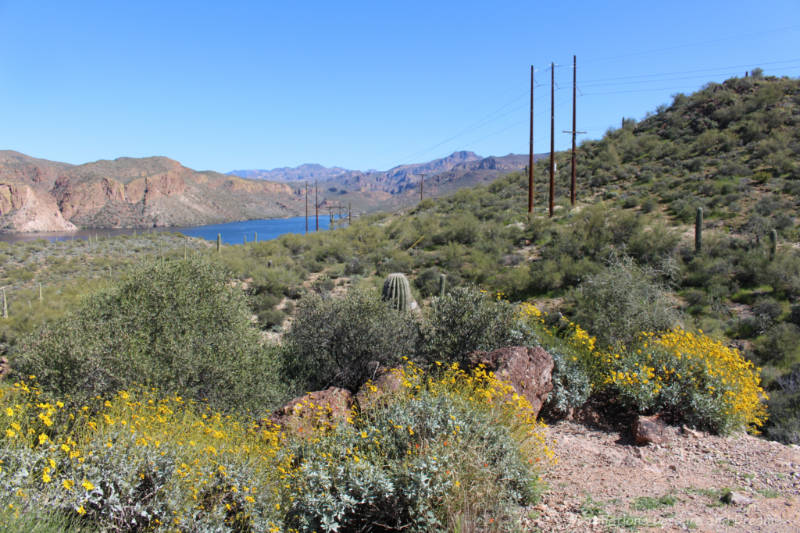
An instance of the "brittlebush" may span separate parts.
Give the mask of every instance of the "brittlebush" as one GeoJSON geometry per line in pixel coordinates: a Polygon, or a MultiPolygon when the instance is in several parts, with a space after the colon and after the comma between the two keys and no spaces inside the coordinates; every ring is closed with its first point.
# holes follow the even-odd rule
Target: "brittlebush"
{"type": "Polygon", "coordinates": [[[642,333],[637,344],[629,349],[597,355],[607,370],[603,385],[618,392],[623,399],[642,411],[668,411],[676,418],[699,427],[721,433],[744,429],[755,432],[763,425],[767,418],[766,403],[767,396],[760,383],[760,370],[738,352],[700,332],[694,333],[679,328],[662,334],[642,333]]]}

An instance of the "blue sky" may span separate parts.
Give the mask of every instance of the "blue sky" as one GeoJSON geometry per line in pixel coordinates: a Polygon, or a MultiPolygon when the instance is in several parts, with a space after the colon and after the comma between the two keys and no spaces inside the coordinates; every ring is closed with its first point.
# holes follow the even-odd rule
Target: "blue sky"
{"type": "Polygon", "coordinates": [[[759,66],[772,75],[800,76],[800,2],[792,1],[555,2],[390,2],[276,2],[54,1],[0,0],[0,149],[12,149],[40,158],[76,163],[127,156],[165,155],[196,169],[226,170],[300,165],[309,162],[363,169],[429,160],[463,148],[484,155],[527,153],[529,67],[536,65],[536,152],[549,150],[549,63],[556,62],[556,148],[568,148],[571,122],[572,54],[578,57],[578,128],[596,139],[623,117],[641,118],[678,92],[692,92],[709,81],[720,81],[759,66]]]}

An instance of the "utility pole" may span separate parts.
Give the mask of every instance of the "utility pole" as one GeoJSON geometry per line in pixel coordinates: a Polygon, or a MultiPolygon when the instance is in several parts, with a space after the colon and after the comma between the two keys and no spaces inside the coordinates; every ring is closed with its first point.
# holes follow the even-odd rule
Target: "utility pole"
{"type": "Polygon", "coordinates": [[[306,180],[305,185],[305,234],[309,233],[308,232],[308,225],[309,227],[308,218],[308,183],[306,180]]]}
{"type": "Polygon", "coordinates": [[[528,182],[528,214],[530,220],[533,212],[534,186],[534,109],[534,68],[531,64],[531,77],[530,100],[530,125],[529,148],[528,182]]]}
{"type": "Polygon", "coordinates": [[[319,227],[319,212],[318,191],[318,187],[317,180],[315,180],[315,202],[314,200],[315,206],[315,231],[317,231],[318,233],[319,227]]]}
{"type": "Polygon", "coordinates": [[[572,206],[575,207],[576,197],[576,134],[585,134],[585,131],[576,131],[576,90],[577,86],[576,81],[576,56],[573,56],[573,103],[572,126],[572,130],[562,132],[564,133],[572,133],[571,176],[570,201],[572,206]]]}
{"type": "Polygon", "coordinates": [[[551,118],[550,161],[549,202],[549,216],[552,217],[554,212],[555,183],[554,178],[555,171],[554,148],[554,63],[551,62],[551,118]]]}

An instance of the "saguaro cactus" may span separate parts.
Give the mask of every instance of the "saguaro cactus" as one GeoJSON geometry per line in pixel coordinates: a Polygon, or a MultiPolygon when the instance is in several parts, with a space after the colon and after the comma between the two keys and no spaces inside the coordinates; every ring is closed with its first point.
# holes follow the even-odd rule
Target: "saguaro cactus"
{"type": "Polygon", "coordinates": [[[2,290],[2,315],[3,319],[8,318],[8,311],[5,287],[3,287],[2,290]]]}
{"type": "Polygon", "coordinates": [[[774,258],[777,250],[777,243],[778,239],[777,230],[772,229],[770,233],[770,245],[769,258],[771,262],[774,258]]]}
{"type": "Polygon", "coordinates": [[[413,298],[408,280],[404,274],[400,273],[392,273],[387,276],[382,291],[382,300],[388,302],[395,309],[402,311],[412,310],[417,308],[417,303],[413,298]]]}
{"type": "Polygon", "coordinates": [[[221,251],[221,233],[218,233],[217,237],[216,248],[217,253],[220,253],[221,251]]]}
{"type": "Polygon", "coordinates": [[[700,253],[702,246],[702,237],[703,215],[703,207],[698,207],[696,212],[695,231],[695,251],[700,253]]]}
{"type": "Polygon", "coordinates": [[[440,274],[439,279],[439,297],[444,297],[446,292],[446,288],[447,276],[444,274],[440,274]]]}

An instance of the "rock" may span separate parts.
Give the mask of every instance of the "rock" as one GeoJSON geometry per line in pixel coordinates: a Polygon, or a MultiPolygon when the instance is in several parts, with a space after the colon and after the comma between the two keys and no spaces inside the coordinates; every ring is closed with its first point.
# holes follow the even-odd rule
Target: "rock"
{"type": "Polygon", "coordinates": [[[699,438],[703,436],[698,432],[684,425],[681,427],[681,431],[685,436],[690,437],[699,438]]]}
{"type": "Polygon", "coordinates": [[[330,387],[324,390],[312,392],[294,399],[273,413],[269,418],[270,422],[280,426],[286,431],[303,435],[311,435],[316,427],[332,427],[344,421],[349,417],[353,403],[353,396],[348,390],[336,387],[330,387]]]}
{"type": "Polygon", "coordinates": [[[653,444],[663,444],[667,439],[666,428],[664,423],[661,418],[661,415],[655,415],[651,416],[639,416],[634,422],[632,428],[632,432],[635,442],[640,445],[653,444]]]}
{"type": "Polygon", "coordinates": [[[6,357],[0,357],[0,380],[4,379],[8,375],[10,374],[11,370],[9,363],[6,357]]]}
{"type": "Polygon", "coordinates": [[[402,386],[402,379],[398,369],[387,369],[379,367],[376,373],[376,377],[364,384],[355,396],[355,401],[362,411],[381,402],[381,399],[398,391],[402,386]]]}
{"type": "Polygon", "coordinates": [[[740,493],[731,491],[726,491],[723,495],[720,500],[726,504],[738,506],[745,506],[753,503],[754,500],[740,493]]]}
{"type": "Polygon", "coordinates": [[[534,416],[538,414],[553,388],[552,380],[553,360],[549,353],[540,347],[531,348],[517,346],[497,349],[491,352],[476,351],[469,355],[470,362],[474,365],[482,364],[489,370],[494,372],[498,378],[511,384],[518,394],[526,398],[530,403],[534,412],[534,416]]]}

